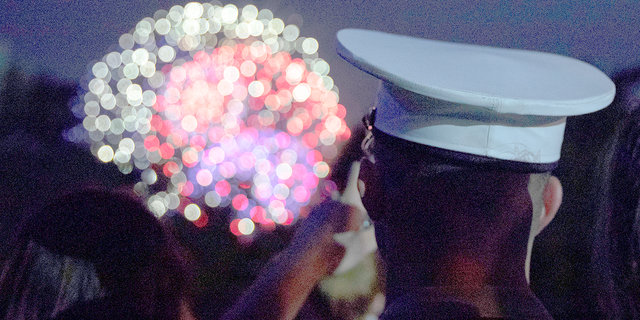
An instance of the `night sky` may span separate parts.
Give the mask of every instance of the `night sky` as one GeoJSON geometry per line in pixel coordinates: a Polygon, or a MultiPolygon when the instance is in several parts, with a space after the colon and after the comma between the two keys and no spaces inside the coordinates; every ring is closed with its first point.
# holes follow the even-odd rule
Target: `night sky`
{"type": "MultiPolygon", "coordinates": [[[[609,75],[637,64],[640,52],[640,1],[558,1],[554,0],[514,1],[483,0],[479,1],[390,1],[358,0],[348,1],[276,0],[250,1],[241,0],[231,2],[241,8],[247,4],[254,4],[260,9],[269,9],[286,23],[302,21],[301,36],[316,38],[320,43],[319,55],[331,65],[331,76],[340,90],[341,102],[351,111],[347,116],[348,123],[355,124],[372,103],[377,82],[374,78],[359,71],[345,62],[334,52],[333,42],[336,31],[343,28],[364,28],[433,39],[553,52],[581,59],[593,64],[609,75]]],[[[17,62],[25,69],[32,73],[46,72],[65,79],[76,81],[87,74],[87,65],[111,51],[109,47],[117,43],[119,36],[133,28],[142,18],[152,16],[157,9],[169,10],[173,5],[185,5],[189,1],[147,0],[2,0],[0,6],[0,62],[8,55],[10,61],[17,62]]]]}

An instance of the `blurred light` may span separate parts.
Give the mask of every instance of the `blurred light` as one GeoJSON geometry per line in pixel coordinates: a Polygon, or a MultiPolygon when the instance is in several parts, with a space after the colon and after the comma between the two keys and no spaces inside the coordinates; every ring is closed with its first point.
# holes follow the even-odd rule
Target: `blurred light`
{"type": "Polygon", "coordinates": [[[129,79],[135,79],[139,74],[139,69],[137,65],[133,63],[128,63],[130,64],[125,65],[123,71],[125,77],[129,79]]]}
{"type": "Polygon", "coordinates": [[[270,161],[266,159],[258,159],[255,163],[255,167],[256,173],[265,175],[269,173],[271,170],[272,166],[270,161]]]}
{"type": "Polygon", "coordinates": [[[250,211],[250,216],[253,221],[258,222],[263,222],[266,218],[266,212],[264,208],[259,206],[255,206],[257,207],[253,207],[250,211]]]}
{"type": "Polygon", "coordinates": [[[310,55],[316,53],[318,49],[319,45],[317,40],[312,38],[307,38],[302,42],[302,46],[304,53],[310,55]]]}
{"type": "Polygon", "coordinates": [[[165,213],[166,213],[167,209],[162,199],[158,199],[156,198],[158,197],[154,196],[150,198],[149,197],[148,206],[148,207],[153,214],[158,218],[162,217],[165,213]]]}
{"type": "Polygon", "coordinates": [[[197,227],[201,228],[205,227],[208,223],[208,215],[204,212],[202,212],[200,216],[197,220],[193,222],[197,227]]]}
{"type": "Polygon", "coordinates": [[[196,178],[197,182],[202,186],[208,186],[212,183],[213,179],[213,177],[210,171],[206,169],[202,169],[197,173],[196,178]]]}
{"type": "Polygon", "coordinates": [[[140,49],[135,50],[132,57],[133,62],[137,65],[140,66],[148,62],[149,57],[149,53],[146,49],[142,48],[138,48],[140,49]]]}
{"type": "Polygon", "coordinates": [[[196,19],[202,16],[203,12],[203,8],[202,4],[196,2],[192,2],[185,5],[184,11],[185,17],[189,18],[190,19],[196,19]]]}
{"type": "Polygon", "coordinates": [[[195,221],[199,219],[201,215],[201,211],[199,207],[195,204],[190,204],[185,207],[184,211],[184,215],[186,219],[191,221],[195,221]]]}
{"type": "Polygon", "coordinates": [[[150,168],[146,168],[141,174],[142,181],[146,183],[147,185],[151,185],[155,183],[157,180],[157,176],[156,171],[150,168]]]}
{"type": "Polygon", "coordinates": [[[94,101],[90,101],[84,105],[84,111],[86,115],[95,117],[99,115],[100,113],[100,107],[98,103],[94,101]]]}
{"type": "Polygon", "coordinates": [[[256,71],[257,70],[256,65],[253,61],[248,60],[241,63],[240,70],[243,76],[248,77],[250,77],[254,75],[256,71]]]}
{"type": "Polygon", "coordinates": [[[232,201],[232,204],[235,209],[239,211],[246,209],[248,205],[248,201],[247,197],[243,194],[239,194],[235,196],[232,201]]]}
{"type": "Polygon", "coordinates": [[[301,83],[295,87],[292,93],[293,97],[294,100],[298,102],[303,102],[308,99],[311,93],[311,89],[309,85],[305,83],[301,83]]]}
{"type": "Polygon", "coordinates": [[[218,164],[225,160],[225,152],[222,148],[218,147],[213,147],[209,152],[209,158],[214,164],[218,164]]]}
{"type": "Polygon", "coordinates": [[[219,171],[220,173],[224,178],[229,179],[234,177],[236,173],[236,169],[235,165],[231,162],[225,161],[219,167],[219,171]]]}
{"type": "Polygon", "coordinates": [[[325,121],[325,126],[329,131],[334,133],[339,131],[340,127],[341,127],[342,123],[341,119],[336,116],[332,115],[332,116],[327,117],[325,121]]]}
{"type": "Polygon", "coordinates": [[[242,220],[240,219],[234,219],[230,224],[230,230],[234,235],[238,236],[242,235],[242,234],[239,229],[239,222],[242,220]]]}
{"type": "Polygon", "coordinates": [[[258,9],[253,5],[248,5],[244,7],[242,11],[242,19],[246,21],[256,20],[258,13],[258,9]]]}
{"type": "Polygon", "coordinates": [[[223,22],[227,24],[231,24],[235,22],[237,20],[238,14],[238,10],[236,6],[232,4],[227,4],[229,5],[224,6],[221,16],[223,22]]]}
{"type": "Polygon", "coordinates": [[[298,37],[300,32],[298,27],[294,25],[287,25],[283,30],[283,39],[290,42],[295,41],[298,37]]]}
{"type": "Polygon", "coordinates": [[[291,177],[292,173],[292,169],[290,165],[286,163],[280,163],[276,168],[276,173],[279,179],[285,180],[291,177]]]}
{"type": "Polygon", "coordinates": [[[290,149],[286,149],[282,151],[280,158],[282,162],[291,165],[295,165],[295,164],[297,160],[297,154],[294,150],[290,149]]]}
{"type": "Polygon", "coordinates": [[[99,62],[95,64],[92,69],[93,74],[98,78],[105,78],[109,71],[107,64],[103,62],[99,62]]]}
{"type": "Polygon", "coordinates": [[[321,61],[316,61],[313,65],[312,70],[317,73],[323,76],[327,75],[329,72],[330,68],[328,64],[323,60],[319,60],[321,61]]]}
{"type": "Polygon", "coordinates": [[[170,46],[166,45],[160,48],[159,47],[158,54],[159,58],[164,62],[170,62],[174,59],[176,54],[175,49],[170,46]]]}
{"type": "Polygon", "coordinates": [[[307,154],[306,159],[307,163],[311,165],[314,165],[319,162],[322,161],[322,154],[317,150],[310,150],[307,154]]]}
{"type": "Polygon", "coordinates": [[[128,138],[123,138],[125,139],[120,140],[118,149],[128,154],[132,154],[135,149],[135,144],[132,139],[128,138]]]}
{"type": "Polygon", "coordinates": [[[273,188],[273,192],[274,196],[275,197],[280,200],[285,200],[289,195],[289,188],[284,184],[278,184],[273,188]]]}
{"type": "Polygon", "coordinates": [[[118,47],[91,65],[84,100],[84,118],[81,125],[73,130],[73,141],[90,143],[92,151],[102,162],[114,161],[120,171],[126,174],[137,168],[140,172],[140,193],[157,192],[149,195],[147,205],[157,218],[177,209],[200,228],[208,224],[208,216],[197,207],[184,197],[202,198],[208,207],[231,206],[239,215],[230,228],[235,235],[252,234],[256,222],[269,231],[277,224],[287,225],[293,221],[301,207],[307,205],[329,171],[327,163],[337,155],[337,145],[352,134],[343,121],[347,110],[338,103],[338,92],[329,74],[330,66],[318,56],[318,40],[300,35],[301,18],[289,20],[289,26],[267,9],[260,10],[251,4],[240,9],[234,5],[190,2],[184,6],[177,5],[166,11],[160,10],[150,18],[144,18],[129,32],[118,38],[118,47]],[[158,190],[158,181],[166,181],[166,190],[158,190]]]}
{"type": "Polygon", "coordinates": [[[112,148],[108,145],[103,145],[105,146],[100,147],[97,153],[98,158],[102,161],[105,162],[109,162],[113,160],[114,153],[112,148]]]}
{"type": "Polygon", "coordinates": [[[311,149],[316,147],[318,143],[318,139],[316,135],[313,133],[308,133],[304,135],[302,139],[303,144],[306,148],[311,149]]]}
{"type": "Polygon", "coordinates": [[[115,107],[116,103],[116,98],[110,93],[105,93],[100,99],[100,105],[106,110],[111,110],[115,107]]]}
{"type": "Polygon", "coordinates": [[[236,67],[232,66],[228,66],[230,67],[225,68],[224,73],[224,78],[229,81],[232,82],[234,82],[238,80],[239,76],[239,71],[236,67]]]}
{"type": "Polygon", "coordinates": [[[331,145],[335,143],[337,137],[334,132],[332,132],[328,130],[323,130],[319,135],[318,137],[322,144],[327,145],[331,145]]]}
{"type": "Polygon", "coordinates": [[[140,67],[140,72],[144,77],[148,78],[152,77],[155,73],[155,64],[149,61],[145,61],[140,67]]]}
{"type": "Polygon", "coordinates": [[[327,90],[327,91],[332,89],[334,85],[333,79],[332,78],[327,76],[324,76],[320,79],[322,80],[322,84],[325,90],[327,90]]]}
{"type": "Polygon", "coordinates": [[[309,190],[303,186],[299,186],[295,188],[294,193],[294,197],[298,202],[303,203],[309,200],[310,194],[309,190]]]}
{"type": "Polygon", "coordinates": [[[110,68],[114,69],[119,67],[121,63],[121,57],[120,53],[116,52],[110,52],[105,58],[106,62],[110,68]]]}
{"type": "Polygon", "coordinates": [[[238,223],[238,229],[241,234],[246,235],[250,235],[255,229],[255,225],[252,220],[247,218],[242,218],[238,223]]]}
{"type": "Polygon", "coordinates": [[[221,196],[215,191],[210,191],[206,193],[205,198],[205,203],[210,207],[217,207],[221,202],[221,196]]]}
{"type": "Polygon", "coordinates": [[[121,48],[126,49],[130,49],[133,47],[134,43],[133,36],[130,34],[124,34],[120,37],[119,42],[119,44],[121,48]]]}
{"type": "Polygon", "coordinates": [[[317,162],[313,167],[313,171],[318,178],[324,178],[328,176],[330,167],[324,162],[317,162]]]}
{"type": "Polygon", "coordinates": [[[197,119],[192,115],[188,115],[184,117],[181,122],[182,126],[183,129],[188,132],[191,132],[195,130],[197,126],[197,119]]]}
{"type": "Polygon", "coordinates": [[[178,194],[170,193],[165,197],[165,202],[167,206],[167,208],[173,210],[177,209],[180,203],[180,198],[176,195],[178,194]]]}
{"type": "Polygon", "coordinates": [[[215,190],[221,197],[225,197],[230,194],[231,189],[230,184],[225,180],[220,180],[222,181],[218,181],[215,186],[215,190]]]}
{"type": "Polygon", "coordinates": [[[178,5],[174,5],[170,10],[168,15],[167,16],[172,20],[177,22],[183,19],[184,15],[184,8],[178,5]]]}
{"type": "Polygon", "coordinates": [[[286,79],[288,83],[292,84],[296,84],[300,82],[305,71],[301,65],[294,63],[289,65],[286,69],[286,79]]]}
{"type": "Polygon", "coordinates": [[[168,33],[170,31],[171,27],[171,23],[167,19],[163,18],[156,21],[155,26],[156,32],[160,35],[164,35],[168,33]]]}
{"type": "Polygon", "coordinates": [[[296,136],[300,135],[303,129],[304,125],[301,119],[294,117],[289,120],[287,124],[287,129],[291,135],[296,136]]]}

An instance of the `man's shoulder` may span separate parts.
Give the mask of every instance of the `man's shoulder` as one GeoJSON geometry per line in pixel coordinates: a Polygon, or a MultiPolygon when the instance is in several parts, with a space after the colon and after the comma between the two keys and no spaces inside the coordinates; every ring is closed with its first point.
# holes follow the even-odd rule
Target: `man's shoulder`
{"type": "Polygon", "coordinates": [[[433,299],[424,299],[412,294],[408,294],[396,299],[388,305],[381,317],[382,320],[411,319],[480,319],[480,313],[477,307],[469,303],[463,301],[452,299],[437,300],[433,299]]]}

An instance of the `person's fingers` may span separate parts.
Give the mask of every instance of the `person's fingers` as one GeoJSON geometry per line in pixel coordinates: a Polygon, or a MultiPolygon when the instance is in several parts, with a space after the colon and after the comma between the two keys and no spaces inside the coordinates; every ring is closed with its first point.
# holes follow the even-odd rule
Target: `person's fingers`
{"type": "Polygon", "coordinates": [[[348,142],[342,148],[341,153],[332,166],[330,179],[336,183],[338,192],[342,193],[346,187],[348,180],[351,167],[353,162],[361,159],[363,155],[361,145],[366,135],[366,131],[363,125],[359,125],[353,128],[352,135],[348,142]]]}
{"type": "Polygon", "coordinates": [[[341,232],[356,231],[362,226],[364,222],[367,217],[366,212],[361,211],[359,208],[352,206],[349,207],[348,218],[343,229],[338,230],[335,232],[341,232]]]}
{"type": "Polygon", "coordinates": [[[366,186],[364,181],[360,179],[358,179],[358,183],[357,185],[359,193],[361,198],[364,197],[366,190],[366,186]]]}
{"type": "Polygon", "coordinates": [[[331,226],[333,230],[339,230],[344,228],[349,220],[351,207],[338,201],[328,200],[316,206],[311,211],[305,224],[311,224],[317,226],[326,225],[331,226]]]}
{"type": "Polygon", "coordinates": [[[346,252],[346,248],[340,244],[334,241],[330,244],[331,246],[331,253],[328,260],[327,274],[331,274],[332,273],[337,269],[341,262],[346,252]]]}

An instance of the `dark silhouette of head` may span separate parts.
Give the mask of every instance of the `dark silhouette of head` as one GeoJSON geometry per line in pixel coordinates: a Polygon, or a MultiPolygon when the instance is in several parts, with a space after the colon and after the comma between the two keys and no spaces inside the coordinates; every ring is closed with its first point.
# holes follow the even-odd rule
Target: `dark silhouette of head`
{"type": "MultiPolygon", "coordinates": [[[[471,165],[460,161],[450,160],[422,151],[426,147],[395,138],[376,131],[375,142],[375,170],[380,176],[380,185],[384,187],[384,193],[368,199],[365,203],[381,234],[379,245],[386,261],[393,264],[413,265],[417,268],[449,267],[461,263],[472,268],[476,262],[484,268],[489,267],[495,270],[483,270],[489,278],[506,273],[501,268],[520,265],[520,269],[513,276],[522,274],[532,216],[532,203],[527,188],[529,174],[498,170],[496,161],[481,165],[471,165]],[[454,259],[469,259],[465,263],[454,259]],[[372,198],[378,203],[371,203],[372,198]]],[[[433,278],[441,272],[420,272],[423,277],[419,282],[409,278],[407,285],[441,284],[450,280],[433,278]]],[[[490,282],[503,281],[496,278],[486,280],[490,282]]],[[[462,276],[459,281],[466,280],[462,276]]]]}
{"type": "Polygon", "coordinates": [[[54,253],[82,259],[93,263],[101,283],[107,294],[109,307],[117,314],[131,314],[148,319],[177,319],[182,305],[187,299],[190,275],[183,256],[172,237],[141,201],[128,194],[95,189],[80,191],[63,196],[50,204],[41,212],[31,217],[22,233],[26,236],[54,253]]]}
{"type": "Polygon", "coordinates": [[[603,128],[598,130],[603,146],[592,146],[589,150],[598,153],[594,155],[599,161],[592,187],[598,201],[592,205],[596,210],[596,222],[592,253],[591,276],[596,284],[592,293],[593,301],[597,301],[599,310],[616,318],[635,319],[640,318],[640,152],[640,67],[623,71],[612,78],[618,90],[613,105],[595,119],[586,119],[603,128]]]}

